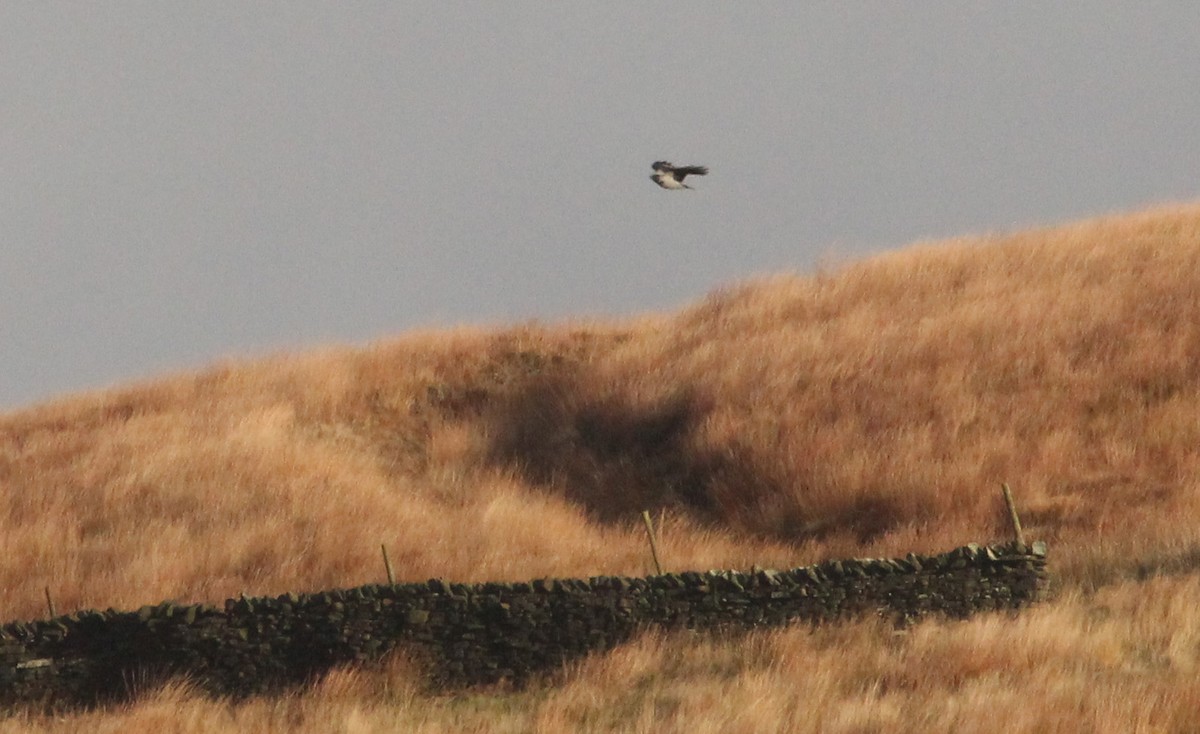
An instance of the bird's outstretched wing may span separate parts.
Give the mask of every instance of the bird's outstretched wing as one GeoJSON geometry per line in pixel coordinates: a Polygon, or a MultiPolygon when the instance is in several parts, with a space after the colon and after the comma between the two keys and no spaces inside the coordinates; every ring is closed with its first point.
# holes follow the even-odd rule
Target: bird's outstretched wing
{"type": "Polygon", "coordinates": [[[703,176],[708,174],[709,170],[706,166],[686,166],[684,167],[674,168],[674,174],[676,178],[681,180],[685,176],[694,174],[695,175],[703,176]]]}
{"type": "Polygon", "coordinates": [[[709,169],[705,166],[691,166],[675,167],[672,163],[665,161],[657,161],[652,164],[652,169],[657,172],[649,178],[661,187],[669,190],[690,189],[692,188],[683,183],[684,178],[689,174],[702,175],[707,175],[709,169]]]}

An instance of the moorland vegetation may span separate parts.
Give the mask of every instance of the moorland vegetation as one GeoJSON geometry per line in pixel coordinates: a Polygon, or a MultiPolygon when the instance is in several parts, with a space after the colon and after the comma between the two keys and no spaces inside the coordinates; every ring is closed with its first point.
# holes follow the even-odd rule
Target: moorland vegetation
{"type": "Polygon", "coordinates": [[[1018,615],[986,615],[966,622],[928,621],[902,632],[872,620],[825,628],[769,630],[732,638],[653,634],[553,673],[525,690],[430,691],[415,664],[398,658],[380,670],[340,670],[293,696],[237,702],[207,700],[180,682],[124,706],[57,717],[15,711],[0,719],[0,731],[692,731],[1006,731],[1190,731],[1200,706],[1200,246],[1200,206],[1194,203],[1010,234],[925,243],[808,275],[768,277],[730,287],[678,312],[624,320],[417,332],[376,344],[224,363],[196,372],[61,399],[0,415],[0,618],[44,617],[48,586],[60,611],[313,590],[381,581],[380,544],[386,544],[398,579],[511,580],[650,572],[640,511],[660,519],[660,555],[670,569],[793,567],[833,557],[886,557],[1008,538],[999,483],[1013,486],[1029,537],[1048,541],[1054,598],[1018,615]]]}

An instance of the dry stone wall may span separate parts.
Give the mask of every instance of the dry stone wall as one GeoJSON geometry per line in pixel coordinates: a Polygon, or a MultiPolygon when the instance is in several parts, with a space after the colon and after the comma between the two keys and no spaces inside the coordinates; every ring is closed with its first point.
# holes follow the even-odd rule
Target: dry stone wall
{"type": "Polygon", "coordinates": [[[339,664],[371,662],[398,647],[424,661],[434,685],[454,687],[508,680],[517,683],[586,653],[613,647],[643,629],[739,630],[798,622],[816,625],[866,614],[881,614],[903,625],[934,613],[960,619],[977,612],[1020,608],[1045,594],[1045,544],[980,547],[973,544],[939,555],[880,560],[833,561],[791,570],[685,572],[640,578],[545,579],[521,583],[460,584],[437,579],[425,583],[369,586],[318,593],[229,600],[223,606],[159,604],[134,611],[83,611],[43,621],[11,623],[0,627],[0,706],[30,703],[52,707],[88,705],[127,698],[131,692],[181,674],[212,694],[238,697],[275,691],[304,682],[339,664]]]}

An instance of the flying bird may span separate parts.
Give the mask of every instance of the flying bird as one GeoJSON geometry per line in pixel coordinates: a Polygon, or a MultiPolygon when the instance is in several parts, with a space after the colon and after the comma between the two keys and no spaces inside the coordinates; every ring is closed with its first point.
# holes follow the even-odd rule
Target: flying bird
{"type": "Polygon", "coordinates": [[[689,166],[675,167],[672,163],[665,161],[657,161],[652,164],[652,169],[657,172],[649,177],[662,188],[673,190],[693,188],[683,183],[685,177],[692,174],[702,176],[708,174],[708,168],[704,166],[689,166]]]}

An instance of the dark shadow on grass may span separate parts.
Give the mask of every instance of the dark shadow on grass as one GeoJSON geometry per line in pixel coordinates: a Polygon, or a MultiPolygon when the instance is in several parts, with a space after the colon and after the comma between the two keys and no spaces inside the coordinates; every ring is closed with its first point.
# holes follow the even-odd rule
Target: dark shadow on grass
{"type": "Polygon", "coordinates": [[[629,520],[644,508],[683,507],[691,514],[707,520],[717,519],[710,487],[714,474],[730,471],[737,459],[715,457],[693,448],[693,434],[705,408],[686,390],[638,406],[614,396],[596,398],[584,397],[575,376],[558,376],[535,379],[497,404],[489,417],[490,461],[516,470],[530,483],[562,494],[587,510],[589,514],[603,521],[629,520]]]}
{"type": "Polygon", "coordinates": [[[574,376],[557,375],[531,381],[496,405],[487,424],[492,438],[490,461],[514,469],[532,485],[563,494],[601,521],[612,522],[636,517],[638,511],[678,505],[701,517],[712,518],[714,507],[706,486],[707,459],[690,451],[689,440],[703,409],[685,392],[636,407],[615,397],[583,399],[574,376]]]}
{"type": "Polygon", "coordinates": [[[483,416],[490,439],[488,461],[517,473],[530,483],[582,506],[590,516],[604,522],[635,522],[642,510],[680,509],[696,521],[759,537],[797,542],[844,534],[867,543],[906,521],[901,508],[881,489],[866,496],[848,497],[829,513],[816,517],[806,510],[791,483],[772,468],[773,458],[749,445],[735,442],[715,445],[701,434],[713,404],[698,391],[685,387],[652,397],[633,396],[601,384],[580,369],[536,376],[489,405],[483,416]]]}
{"type": "Polygon", "coordinates": [[[642,510],[679,509],[697,521],[752,535],[794,542],[847,531],[866,540],[889,529],[897,513],[870,501],[835,518],[807,518],[786,483],[768,469],[769,462],[745,445],[712,445],[698,436],[712,406],[694,390],[684,388],[653,398],[633,398],[611,391],[590,390],[578,375],[563,374],[534,379],[494,407],[487,417],[490,440],[489,461],[519,473],[529,483],[565,497],[602,522],[633,522],[642,510]]]}

